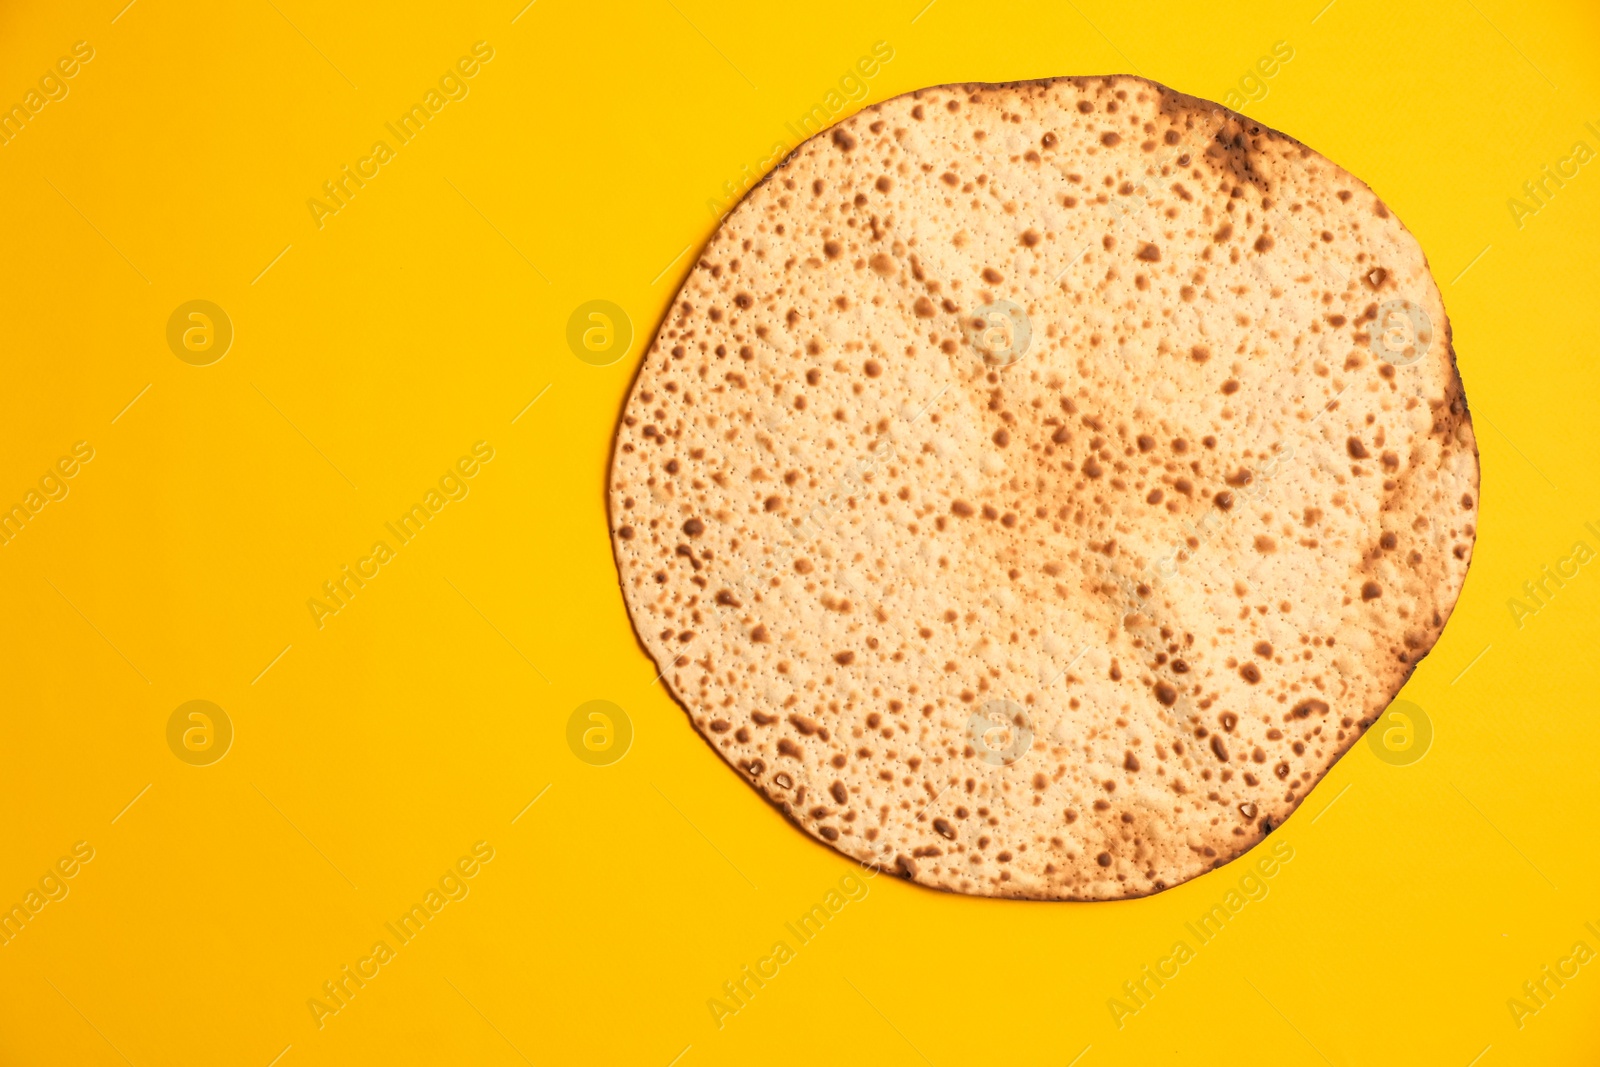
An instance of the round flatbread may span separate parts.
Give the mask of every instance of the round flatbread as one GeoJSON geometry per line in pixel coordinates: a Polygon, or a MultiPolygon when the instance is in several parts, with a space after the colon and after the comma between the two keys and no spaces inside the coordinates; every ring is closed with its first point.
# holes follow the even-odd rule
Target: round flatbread
{"type": "Polygon", "coordinates": [[[618,428],[608,496],[620,584],[639,637],[698,731],[732,767],[800,827],[844,853],[935,888],[992,896],[1096,900],[1150,894],[1241,855],[1278,826],[1382,711],[1438,637],[1462,587],[1474,542],[1479,472],[1476,447],[1440,297],[1419,244],[1365,184],[1299,142],[1225,109],[1132,76],[935,87],[877,104],[804,143],[727,217],[697,261],[649,347],[618,428]]]}

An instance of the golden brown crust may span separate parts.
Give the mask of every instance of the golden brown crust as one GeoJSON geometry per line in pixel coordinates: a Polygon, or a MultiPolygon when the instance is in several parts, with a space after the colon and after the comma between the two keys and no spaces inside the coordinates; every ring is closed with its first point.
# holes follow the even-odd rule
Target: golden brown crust
{"type": "Polygon", "coordinates": [[[1225,110],[1134,77],[1116,76],[926,89],[869,108],[804,144],[729,215],[692,270],[645,357],[618,429],[608,496],[619,577],[639,637],[698,730],[726,760],[803,829],[850,856],[954,892],[1050,899],[1102,899],[1155,892],[1238,856],[1280,823],[1385,706],[1436,640],[1461,588],[1475,535],[1478,459],[1443,308],[1419,246],[1367,187],[1302,144],[1225,110]],[[1025,320],[1032,335],[1021,356],[1003,346],[1025,320]]]}

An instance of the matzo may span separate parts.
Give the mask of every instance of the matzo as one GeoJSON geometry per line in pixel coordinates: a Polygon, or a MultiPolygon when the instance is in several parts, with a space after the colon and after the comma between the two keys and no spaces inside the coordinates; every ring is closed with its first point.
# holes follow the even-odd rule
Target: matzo
{"type": "Polygon", "coordinates": [[[1132,76],[930,88],[874,106],[805,143],[730,214],[695,264],[647,352],[618,429],[608,494],[621,585],[637,632],[696,728],[737,772],[806,831],[848,855],[948,891],[1041,899],[1105,899],[1157,892],[1238,856],[1278,826],[1380,713],[1437,639],[1465,578],[1475,535],[1478,460],[1444,310],[1418,243],[1366,185],[1299,142],[1221,108],[1132,76]]]}

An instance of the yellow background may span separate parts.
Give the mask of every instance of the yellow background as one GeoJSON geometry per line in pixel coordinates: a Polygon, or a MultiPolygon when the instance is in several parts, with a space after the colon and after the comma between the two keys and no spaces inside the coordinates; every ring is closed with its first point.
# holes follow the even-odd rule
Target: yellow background
{"type": "Polygon", "coordinates": [[[96,1064],[605,1063],[968,1063],[1581,1064],[1600,1060],[1600,964],[1591,963],[1519,1030],[1506,1002],[1600,923],[1594,657],[1600,584],[1592,563],[1519,628],[1506,604],[1600,520],[1596,361],[1600,173],[1591,162],[1518,228],[1505,202],[1600,124],[1600,17],[1591,3],[1355,0],[1168,6],[1147,2],[826,2],[775,9],[711,0],[378,4],[97,2],[6,4],[0,16],[0,103],[16,102],[79,39],[96,55],[0,154],[4,217],[0,504],[18,502],[77,440],[96,455],[1,553],[0,905],[20,900],[81,839],[96,855],[0,954],[0,1062],[96,1064]],[[1443,638],[1404,691],[1434,722],[1433,749],[1417,764],[1391,767],[1360,743],[1275,836],[1296,854],[1252,903],[1119,1030],[1106,1004],[1238,881],[1237,864],[1143,901],[1059,906],[956,898],[880,876],[719,1030],[706,1004],[855,867],[786,825],[697,738],[636,645],[614,580],[602,489],[614,417],[660,313],[716,219],[707,207],[880,39],[896,54],[868,84],[872,101],[931,84],[1129,70],[1218,101],[1280,40],[1296,52],[1246,112],[1311,144],[1371,183],[1422,241],[1443,292],[1483,454],[1482,526],[1467,589],[1443,638]],[[306,605],[480,439],[496,450],[469,487],[320,630],[306,605]],[[496,51],[455,101],[320,230],[306,205],[480,39],[496,51]],[[496,850],[469,887],[320,1030],[307,1004],[480,839],[496,850]],[[615,300],[635,324],[633,349],[605,368],[579,362],[564,340],[568,315],[589,299],[615,300]],[[591,698],[615,701],[633,722],[632,750],[610,767],[580,763],[565,741],[568,715],[591,698]],[[206,768],[180,763],[165,741],[168,716],[192,698],[216,702],[234,723],[232,750],[206,768]],[[191,367],[167,349],[168,315],[197,297],[227,310],[236,338],[220,363],[191,367]]]}

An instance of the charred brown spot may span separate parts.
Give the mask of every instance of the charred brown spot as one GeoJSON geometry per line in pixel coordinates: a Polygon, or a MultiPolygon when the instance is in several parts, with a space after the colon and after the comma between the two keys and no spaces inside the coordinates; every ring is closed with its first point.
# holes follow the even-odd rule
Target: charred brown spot
{"type": "Polygon", "coordinates": [[[1290,714],[1295,718],[1303,719],[1309,717],[1313,714],[1324,715],[1328,713],[1330,707],[1326,702],[1315,699],[1306,699],[1295,705],[1290,714]]]}

